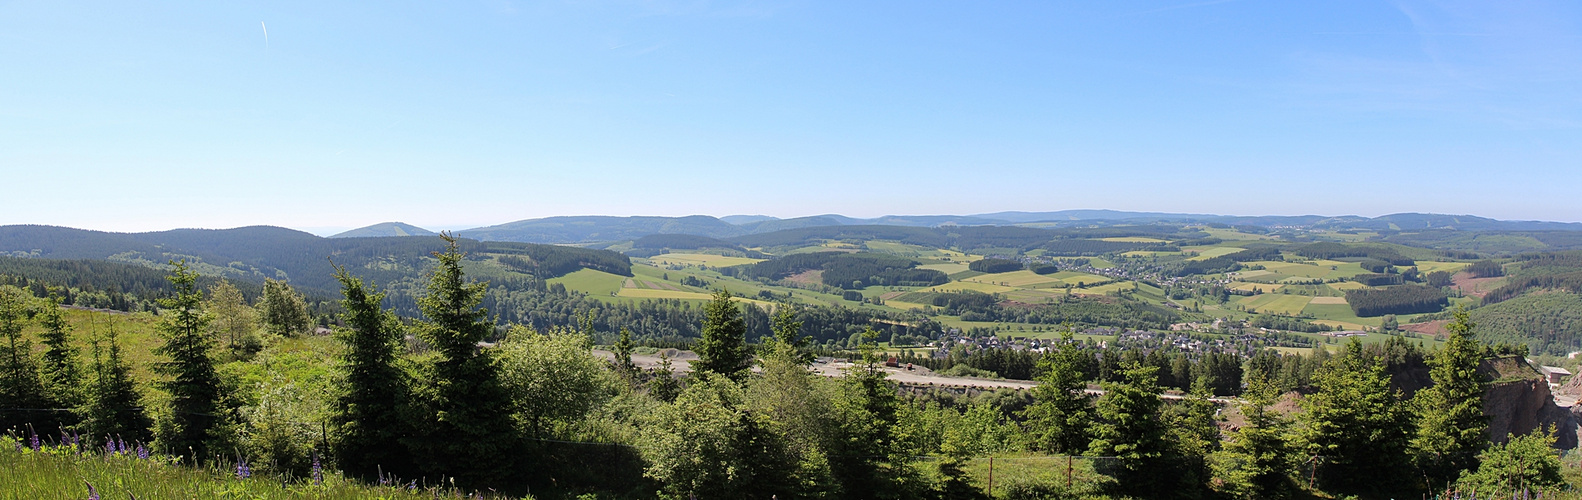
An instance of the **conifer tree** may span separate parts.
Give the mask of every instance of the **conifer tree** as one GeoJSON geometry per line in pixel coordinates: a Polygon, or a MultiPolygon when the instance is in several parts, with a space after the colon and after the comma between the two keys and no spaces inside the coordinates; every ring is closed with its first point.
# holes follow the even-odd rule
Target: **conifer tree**
{"type": "Polygon", "coordinates": [[[38,409],[46,404],[45,390],[40,381],[38,365],[32,354],[32,345],[22,333],[30,319],[30,309],[31,295],[15,286],[0,286],[0,338],[0,375],[0,408],[12,411],[0,411],[0,432],[20,429],[24,424],[35,421],[43,422],[42,415],[28,410],[38,409]]]}
{"type": "Polygon", "coordinates": [[[1062,333],[1062,343],[1038,361],[1042,374],[1039,379],[1041,383],[1029,391],[1034,403],[1022,411],[1033,449],[1047,452],[1070,455],[1083,453],[1089,444],[1088,425],[1092,418],[1092,409],[1085,391],[1086,383],[1079,367],[1081,353],[1070,343],[1072,335],[1069,329],[1062,333]]]}
{"type": "Polygon", "coordinates": [[[132,442],[148,441],[153,423],[143,406],[142,398],[130,373],[130,368],[122,358],[117,332],[112,325],[102,338],[96,338],[91,342],[92,356],[92,377],[87,386],[80,433],[92,440],[104,439],[113,436],[132,442]]]}
{"type": "Polygon", "coordinates": [[[419,299],[419,307],[428,320],[420,326],[419,333],[439,354],[428,366],[423,394],[431,420],[426,423],[415,457],[423,462],[428,472],[457,478],[457,484],[469,487],[481,487],[502,485],[512,469],[515,430],[511,418],[511,403],[491,354],[477,345],[492,335],[494,326],[486,310],[479,308],[487,289],[487,283],[466,281],[461,265],[464,255],[459,251],[456,239],[448,234],[442,236],[449,245],[444,253],[435,252],[438,262],[427,287],[427,295],[419,299]]]}
{"type": "Polygon", "coordinates": [[[199,460],[210,456],[209,442],[214,439],[222,418],[220,414],[220,381],[209,353],[214,344],[208,329],[210,318],[202,308],[202,296],[196,285],[197,275],[188,269],[185,261],[172,261],[173,268],[168,278],[175,290],[175,297],[160,299],[162,321],[158,326],[165,343],[154,350],[156,354],[168,357],[169,361],[155,363],[155,371],[168,378],[158,384],[168,395],[169,407],[157,424],[156,432],[157,442],[166,453],[183,456],[191,454],[190,459],[199,460]]]}
{"type": "Polygon", "coordinates": [[[870,328],[862,333],[859,348],[862,361],[847,369],[841,380],[841,390],[835,400],[834,410],[838,420],[837,438],[829,456],[830,469],[847,498],[907,498],[903,486],[911,477],[911,470],[907,465],[908,442],[898,429],[902,404],[894,384],[881,369],[877,349],[878,332],[870,328]]]}
{"type": "Polygon", "coordinates": [[[664,354],[660,354],[659,368],[652,373],[652,378],[646,383],[648,394],[655,399],[664,402],[673,402],[682,390],[675,377],[670,358],[664,354]]]}
{"type": "Polygon", "coordinates": [[[636,372],[636,367],[632,360],[632,356],[634,348],[634,344],[631,338],[631,333],[629,329],[623,327],[620,331],[620,335],[617,341],[613,347],[613,352],[615,356],[615,360],[614,364],[617,371],[623,378],[630,380],[636,372]]]}
{"type": "Polygon", "coordinates": [[[1483,414],[1483,398],[1486,382],[1477,370],[1482,357],[1482,346],[1473,337],[1473,325],[1466,310],[1458,309],[1453,314],[1455,319],[1445,326],[1450,335],[1444,346],[1429,359],[1432,386],[1418,391],[1413,402],[1419,418],[1419,426],[1412,444],[1421,456],[1423,469],[1429,475],[1431,485],[1440,485],[1455,479],[1465,470],[1477,470],[1477,456],[1488,444],[1488,417],[1483,414]]]}
{"type": "Polygon", "coordinates": [[[738,382],[744,379],[749,372],[751,360],[746,344],[746,325],[741,313],[728,291],[723,289],[715,293],[711,301],[704,306],[705,318],[700,340],[697,344],[698,361],[694,365],[698,370],[722,374],[738,382]]]}
{"type": "Polygon", "coordinates": [[[771,329],[774,337],[765,346],[767,351],[779,351],[779,354],[787,356],[803,365],[812,363],[814,357],[812,353],[807,350],[809,338],[799,336],[803,323],[795,319],[796,315],[790,308],[782,306],[771,319],[771,329]]]}
{"type": "Polygon", "coordinates": [[[345,329],[338,337],[346,346],[340,366],[344,380],[343,391],[338,396],[331,419],[336,428],[335,457],[342,470],[351,476],[376,480],[379,473],[411,473],[411,463],[403,442],[411,434],[403,413],[410,396],[410,383],[405,372],[397,364],[403,329],[395,315],[381,308],[385,295],[337,266],[335,276],[342,286],[345,329]]]}
{"type": "Polygon", "coordinates": [[[1112,474],[1123,492],[1142,497],[1155,497],[1171,483],[1157,473],[1165,465],[1162,460],[1169,448],[1166,427],[1161,417],[1160,389],[1157,384],[1156,367],[1128,361],[1121,366],[1123,382],[1107,382],[1102,384],[1106,392],[1095,404],[1096,421],[1091,426],[1093,439],[1089,446],[1089,452],[1096,456],[1116,457],[1112,474]]]}
{"type": "Polygon", "coordinates": [[[1233,431],[1224,445],[1224,452],[1215,463],[1216,476],[1224,481],[1230,493],[1240,498],[1257,499],[1286,498],[1293,490],[1290,475],[1292,452],[1287,436],[1288,421],[1270,408],[1278,402],[1279,392],[1274,382],[1262,373],[1256,371],[1249,374],[1247,389],[1244,393],[1239,409],[1247,423],[1233,431]]]}
{"type": "MultiPolygon", "coordinates": [[[[71,341],[72,326],[65,320],[58,296],[52,294],[40,307],[37,319],[44,330],[41,334],[41,343],[45,346],[41,366],[42,383],[45,393],[45,404],[48,408],[61,409],[74,409],[82,404],[82,378],[81,369],[76,358],[77,350],[71,341]]],[[[58,433],[57,426],[73,426],[78,419],[74,413],[54,412],[48,422],[36,422],[35,426],[47,426],[51,435],[58,433]]]]}
{"type": "Polygon", "coordinates": [[[1313,460],[1317,465],[1317,479],[1323,487],[1339,492],[1363,495],[1385,495],[1402,491],[1412,478],[1408,453],[1411,428],[1410,414],[1401,402],[1397,391],[1391,389],[1385,367],[1369,358],[1358,339],[1353,338],[1347,347],[1345,354],[1332,359],[1313,376],[1316,392],[1301,399],[1303,427],[1300,436],[1305,460],[1313,460]]]}

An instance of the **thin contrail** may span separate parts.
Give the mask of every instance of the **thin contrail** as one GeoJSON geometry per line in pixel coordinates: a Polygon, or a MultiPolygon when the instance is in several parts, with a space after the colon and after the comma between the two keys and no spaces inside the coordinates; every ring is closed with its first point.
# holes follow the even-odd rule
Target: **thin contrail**
{"type": "Polygon", "coordinates": [[[260,23],[264,33],[266,41],[266,48],[268,48],[269,43],[268,39],[267,26],[261,20],[261,23],[260,23]]]}

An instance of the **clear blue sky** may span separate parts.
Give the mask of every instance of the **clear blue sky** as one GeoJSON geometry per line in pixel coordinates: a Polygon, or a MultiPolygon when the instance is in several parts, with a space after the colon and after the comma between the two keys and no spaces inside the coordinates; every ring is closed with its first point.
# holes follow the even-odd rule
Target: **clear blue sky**
{"type": "Polygon", "coordinates": [[[1474,214],[1507,219],[1582,221],[1582,5],[1575,2],[1170,1],[1160,2],[808,2],[656,1],[529,2],[26,2],[0,1],[0,224],[35,223],[118,230],[269,224],[303,228],[348,227],[395,219],[429,227],[464,227],[553,215],[928,214],[1085,208],[1236,214],[1382,214],[1407,211],[1474,214]]]}

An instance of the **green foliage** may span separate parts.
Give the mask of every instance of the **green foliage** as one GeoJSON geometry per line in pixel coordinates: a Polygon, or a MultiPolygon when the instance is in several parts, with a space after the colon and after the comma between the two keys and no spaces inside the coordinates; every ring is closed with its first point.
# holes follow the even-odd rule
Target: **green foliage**
{"type": "Polygon", "coordinates": [[[849,289],[861,288],[874,285],[893,286],[930,286],[948,283],[948,277],[938,270],[916,269],[917,261],[891,255],[872,253],[817,252],[788,255],[775,259],[727,269],[727,273],[738,274],[745,277],[776,280],[809,270],[821,270],[821,280],[825,285],[849,289]]]}
{"type": "Polygon", "coordinates": [[[313,325],[307,306],[303,298],[287,282],[268,279],[264,284],[262,298],[259,305],[261,320],[266,330],[272,335],[282,337],[293,337],[310,333],[313,325]]]}
{"type": "Polygon", "coordinates": [[[477,308],[486,291],[487,283],[468,283],[460,266],[464,257],[454,239],[444,236],[450,244],[444,253],[437,254],[438,261],[427,287],[428,294],[418,302],[428,320],[419,326],[419,334],[438,354],[425,367],[425,380],[418,393],[418,409],[426,418],[418,427],[414,456],[427,475],[455,477],[458,485],[469,487],[507,484],[515,465],[512,451],[515,444],[510,395],[501,381],[498,367],[489,351],[479,349],[478,345],[492,334],[494,325],[488,318],[488,311],[477,308]]]}
{"type": "MultiPolygon", "coordinates": [[[[210,288],[210,295],[204,306],[214,317],[214,325],[232,359],[247,359],[263,348],[262,341],[257,334],[258,322],[258,312],[246,304],[242,292],[228,281],[222,280],[210,288]]],[[[266,296],[271,287],[265,286],[266,296]]]]}
{"type": "Polygon", "coordinates": [[[880,367],[876,346],[877,332],[870,329],[863,333],[860,349],[862,360],[846,370],[832,408],[837,420],[834,443],[829,453],[830,467],[846,497],[878,499],[907,497],[905,486],[916,476],[907,465],[908,441],[899,428],[902,406],[894,385],[880,367]]]}
{"type": "Polygon", "coordinates": [[[159,329],[165,342],[155,352],[170,359],[155,365],[155,371],[167,378],[159,384],[168,396],[168,409],[160,415],[155,431],[158,447],[170,454],[201,460],[222,449],[213,449],[210,445],[224,445],[222,430],[227,422],[220,404],[221,382],[209,353],[214,344],[208,328],[211,319],[202,308],[202,296],[196,285],[196,274],[188,270],[186,262],[174,262],[169,279],[177,292],[173,298],[159,300],[163,311],[159,329]]]}
{"type": "Polygon", "coordinates": [[[745,378],[751,366],[751,356],[746,343],[746,327],[740,310],[728,291],[722,289],[714,294],[712,299],[704,306],[705,316],[702,335],[697,344],[696,348],[699,358],[694,366],[697,370],[725,375],[733,380],[739,381],[745,378]]]}
{"type": "Polygon", "coordinates": [[[1033,449],[1050,453],[1072,455],[1081,453],[1087,449],[1090,438],[1087,430],[1094,413],[1085,391],[1087,379],[1082,372],[1082,354],[1070,341],[1070,330],[1064,333],[1063,342],[1039,360],[1040,384],[1030,390],[1034,403],[1021,412],[1033,449]]]}
{"type": "Polygon", "coordinates": [[[1295,491],[1291,478],[1293,451],[1287,437],[1289,422],[1270,407],[1278,402],[1280,393],[1275,383],[1257,372],[1248,379],[1248,385],[1239,408],[1247,423],[1231,433],[1221,452],[1214,455],[1212,460],[1215,476],[1223,481],[1223,491],[1237,498],[1252,499],[1267,499],[1286,498],[1295,491]]]}
{"type": "Polygon", "coordinates": [[[1009,272],[1021,270],[1025,267],[1020,261],[1014,260],[994,258],[985,258],[969,263],[969,270],[976,271],[989,274],[1009,272]]]}
{"type": "Polygon", "coordinates": [[[502,382],[513,404],[512,414],[527,436],[563,439],[570,436],[566,430],[617,394],[619,381],[616,374],[606,369],[607,363],[593,354],[588,337],[580,332],[558,330],[544,334],[522,327],[515,327],[499,347],[497,356],[502,382]]]}
{"type": "Polygon", "coordinates": [[[720,498],[767,499],[774,495],[796,497],[802,483],[795,478],[799,470],[783,439],[771,430],[766,418],[747,409],[741,387],[730,379],[715,373],[706,373],[682,392],[674,402],[663,406],[646,425],[641,448],[649,465],[644,474],[660,482],[666,498],[720,498]]]}
{"type": "Polygon", "coordinates": [[[112,324],[101,337],[96,337],[91,341],[92,364],[90,370],[92,375],[85,390],[85,405],[79,412],[82,417],[79,433],[94,443],[113,435],[134,442],[145,442],[150,439],[153,422],[144,409],[143,398],[137,389],[128,365],[121,355],[122,350],[116,330],[112,324]]]}
{"type": "Polygon", "coordinates": [[[1301,446],[1307,458],[1318,461],[1318,479],[1326,488],[1346,493],[1376,495],[1402,491],[1411,487],[1409,444],[1412,429],[1410,414],[1397,391],[1391,389],[1384,364],[1364,356],[1360,342],[1353,338],[1346,355],[1334,359],[1316,373],[1314,379],[1315,393],[1301,399],[1302,417],[1301,446]]]}
{"type": "Polygon", "coordinates": [[[1487,494],[1491,498],[1521,495],[1525,498],[1531,493],[1553,491],[1564,486],[1560,462],[1553,448],[1555,440],[1553,430],[1535,429],[1532,433],[1514,437],[1507,443],[1493,445],[1478,455],[1477,460],[1479,466],[1474,470],[1463,471],[1455,487],[1461,491],[1477,491],[1480,496],[1487,494]]]}
{"type": "MultiPolygon", "coordinates": [[[[31,318],[31,297],[21,289],[7,285],[0,285],[0,336],[4,337],[0,342],[0,408],[13,409],[41,409],[46,402],[46,393],[39,377],[39,366],[33,355],[32,343],[22,334],[31,318]]],[[[0,411],[0,431],[15,429],[35,419],[44,420],[26,411],[0,411]]]]}
{"type": "MultiPolygon", "coordinates": [[[[52,296],[38,305],[37,321],[44,330],[40,335],[45,350],[42,357],[40,374],[47,408],[76,408],[82,404],[82,379],[81,366],[77,357],[77,348],[73,345],[71,335],[72,327],[65,321],[58,296],[52,296]]],[[[73,425],[79,417],[72,413],[58,413],[50,418],[56,425],[35,426],[52,435],[58,434],[59,428],[73,425]]]]}
{"type": "Polygon", "coordinates": [[[1470,317],[1479,326],[1475,337],[1489,343],[1528,344],[1532,349],[1532,354],[1564,355],[1574,350],[1582,350],[1582,295],[1571,293],[1544,293],[1525,295],[1517,298],[1480,307],[1469,311],[1470,317]]]}
{"type": "Polygon", "coordinates": [[[1165,467],[1165,458],[1170,446],[1169,433],[1161,413],[1160,389],[1157,385],[1156,367],[1141,365],[1134,362],[1123,365],[1124,382],[1103,382],[1104,393],[1095,404],[1095,419],[1091,426],[1092,440],[1087,451],[1094,456],[1116,457],[1108,472],[1117,480],[1119,489],[1124,493],[1148,497],[1161,495],[1172,484],[1155,472],[1165,467]]]}
{"type": "Polygon", "coordinates": [[[336,462],[349,476],[377,480],[381,470],[396,473],[414,472],[403,438],[411,435],[411,427],[404,414],[411,402],[411,380],[398,365],[404,329],[394,314],[382,309],[384,294],[338,267],[336,277],[342,285],[345,330],[339,331],[336,338],[347,346],[339,365],[342,384],[336,397],[330,421],[336,431],[332,448],[336,462]]]}
{"type": "Polygon", "coordinates": [[[1483,398],[1487,381],[1477,371],[1484,352],[1482,343],[1474,340],[1474,327],[1466,311],[1458,309],[1454,313],[1454,321],[1445,326],[1449,336],[1443,347],[1428,359],[1433,385],[1417,392],[1412,402],[1418,418],[1417,432],[1412,444],[1421,456],[1422,467],[1430,477],[1430,484],[1442,484],[1455,478],[1463,471],[1477,468],[1476,456],[1488,445],[1488,419],[1483,410],[1483,398]]]}
{"type": "Polygon", "coordinates": [[[1409,314],[1441,311],[1448,303],[1448,297],[1442,289],[1434,287],[1418,285],[1403,285],[1380,289],[1354,289],[1346,291],[1346,300],[1355,314],[1362,317],[1371,317],[1389,314],[1409,314]]]}

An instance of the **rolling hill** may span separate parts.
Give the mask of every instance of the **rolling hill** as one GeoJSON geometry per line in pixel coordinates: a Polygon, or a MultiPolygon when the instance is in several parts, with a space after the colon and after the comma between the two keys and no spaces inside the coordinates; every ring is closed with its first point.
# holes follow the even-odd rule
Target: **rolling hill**
{"type": "Polygon", "coordinates": [[[330,236],[330,238],[373,237],[431,236],[437,236],[438,233],[400,222],[385,222],[350,230],[330,236]]]}

